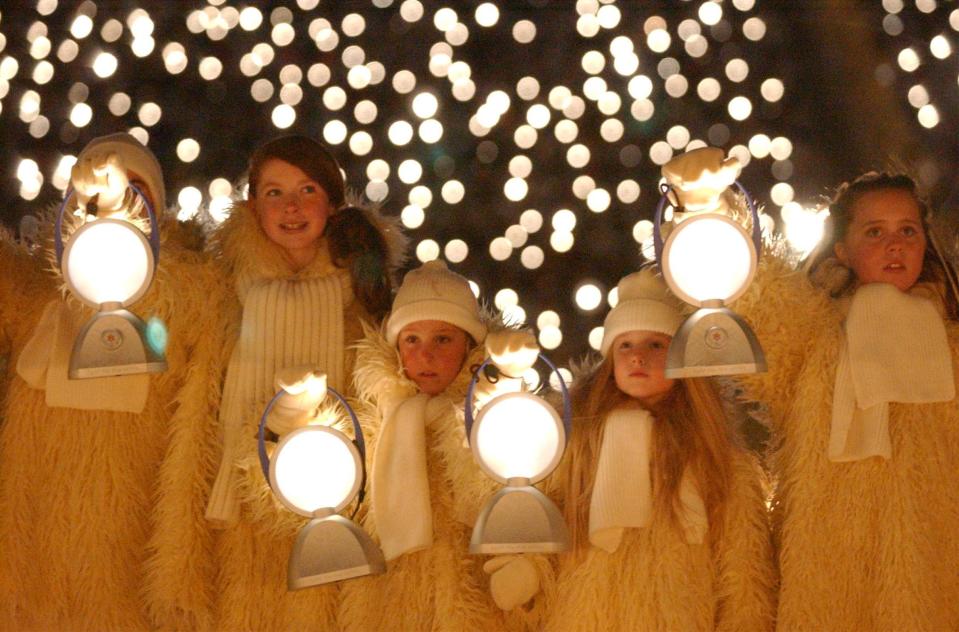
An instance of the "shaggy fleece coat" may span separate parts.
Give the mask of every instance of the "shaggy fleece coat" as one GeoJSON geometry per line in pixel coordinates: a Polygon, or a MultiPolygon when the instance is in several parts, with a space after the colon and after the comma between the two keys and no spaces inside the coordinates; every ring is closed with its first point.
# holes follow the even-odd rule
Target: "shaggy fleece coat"
{"type": "Polygon", "coordinates": [[[667,516],[654,511],[650,527],[625,530],[620,546],[612,554],[594,546],[560,557],[555,595],[550,601],[546,631],[698,631],[759,632],[772,630],[775,610],[776,579],[765,504],[766,488],[764,475],[756,460],[747,453],[738,450],[734,453],[732,479],[720,539],[715,543],[688,544],[682,532],[667,516]]]}
{"type": "MultiPolygon", "coordinates": [[[[351,580],[343,585],[338,622],[341,629],[358,632],[372,630],[439,631],[522,629],[536,628],[543,615],[543,593],[551,590],[552,572],[547,556],[529,555],[540,576],[541,592],[526,606],[504,613],[495,605],[489,591],[489,578],[481,567],[490,556],[469,555],[468,549],[474,523],[484,504],[500,487],[496,482],[484,475],[474,460],[466,441],[463,408],[472,368],[484,360],[485,348],[481,344],[469,354],[460,373],[442,395],[434,396],[445,400],[442,414],[426,421],[429,490],[432,509],[433,543],[429,548],[404,555],[387,563],[387,572],[383,575],[351,580]]],[[[372,464],[380,429],[386,414],[404,400],[418,393],[416,385],[405,376],[396,347],[388,344],[381,332],[370,331],[357,347],[356,389],[365,404],[361,410],[361,420],[368,437],[368,462],[372,464]]],[[[376,538],[376,515],[370,511],[364,518],[364,527],[376,538]]]]}
{"type": "MultiPolygon", "coordinates": [[[[294,592],[287,591],[287,569],[290,552],[297,532],[306,520],[289,511],[276,500],[264,478],[258,461],[256,430],[262,412],[273,392],[253,396],[245,417],[237,460],[237,492],[241,507],[239,521],[221,531],[217,541],[216,628],[226,630],[315,630],[335,629],[335,606],[338,596],[338,585],[320,586],[294,592]]],[[[245,289],[256,283],[279,279],[295,282],[344,273],[331,262],[326,242],[322,241],[315,260],[304,269],[294,273],[279,247],[266,238],[250,208],[240,203],[218,230],[214,244],[226,277],[236,290],[232,309],[231,342],[239,336],[245,289]]],[[[362,323],[368,316],[360,303],[353,298],[343,309],[346,376],[351,375],[353,356],[348,347],[362,336],[362,323]]],[[[286,331],[294,331],[296,339],[278,341],[278,346],[295,355],[310,347],[309,340],[318,332],[308,332],[288,321],[286,331]]],[[[394,234],[386,234],[387,241],[396,248],[397,242],[394,234]]],[[[384,225],[380,218],[371,218],[381,230],[384,225]]],[[[226,357],[232,352],[232,342],[225,349],[226,357]]],[[[261,317],[267,319],[276,317],[266,314],[261,317]]],[[[347,286],[343,293],[352,294],[347,286]]]]}
{"type": "MultiPolygon", "coordinates": [[[[774,518],[780,542],[779,555],[782,579],[778,621],[781,630],[884,631],[959,630],[959,541],[954,534],[959,521],[959,402],[924,404],[889,404],[892,459],[875,458],[838,464],[827,459],[834,387],[844,316],[841,303],[815,288],[801,272],[794,272],[775,258],[766,258],[750,291],[732,306],[751,322],[765,350],[769,372],[743,379],[749,398],[768,404],[772,433],[770,465],[779,482],[774,518]]],[[[945,325],[952,352],[954,370],[959,376],[959,324],[948,320],[945,325]]]]}
{"type": "Polygon", "coordinates": [[[149,394],[142,413],[48,407],[44,391],[32,388],[15,372],[17,360],[49,301],[65,300],[81,323],[93,313],[71,297],[58,299],[59,275],[44,270],[43,253],[30,255],[8,241],[0,241],[0,346],[10,352],[4,375],[6,390],[2,405],[0,437],[0,629],[85,630],[205,629],[211,626],[212,574],[210,535],[201,528],[203,488],[209,485],[200,455],[214,443],[217,390],[221,328],[207,306],[218,301],[221,283],[197,252],[192,251],[192,237],[170,220],[163,225],[161,255],[152,288],[132,309],[143,318],[158,317],[168,328],[167,372],[149,375],[149,394]]]}

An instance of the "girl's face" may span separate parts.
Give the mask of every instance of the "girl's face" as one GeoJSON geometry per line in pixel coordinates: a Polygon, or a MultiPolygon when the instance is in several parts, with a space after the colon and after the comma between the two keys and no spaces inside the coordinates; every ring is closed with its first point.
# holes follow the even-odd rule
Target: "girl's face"
{"type": "Polygon", "coordinates": [[[316,254],[317,242],[323,233],[328,219],[333,210],[325,190],[298,167],[278,159],[271,159],[264,163],[257,179],[254,206],[261,228],[270,240],[280,246],[299,269],[311,262],[316,254]]]}
{"type": "Polygon", "coordinates": [[[400,331],[397,343],[403,367],[407,377],[415,382],[421,392],[431,395],[440,394],[451,384],[459,372],[467,355],[469,340],[467,334],[461,329],[443,321],[433,320],[414,321],[400,331]]]}
{"type": "Polygon", "coordinates": [[[664,374],[668,347],[672,336],[657,332],[638,330],[624,333],[615,338],[611,347],[614,377],[617,387],[624,393],[637,400],[645,407],[649,407],[661,401],[675,384],[675,380],[666,378],[664,374]]]}
{"type": "Polygon", "coordinates": [[[898,189],[883,189],[864,193],[857,199],[852,208],[852,217],[845,238],[835,245],[835,254],[839,260],[853,270],[860,284],[877,283],[889,283],[903,291],[910,289],[917,281],[922,270],[926,245],[926,238],[921,220],[919,204],[910,192],[898,189]]]}

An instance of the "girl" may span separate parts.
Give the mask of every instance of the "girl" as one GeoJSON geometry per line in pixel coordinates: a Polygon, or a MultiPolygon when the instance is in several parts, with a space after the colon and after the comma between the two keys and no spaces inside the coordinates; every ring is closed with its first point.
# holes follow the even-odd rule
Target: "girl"
{"type": "Polygon", "coordinates": [[[744,379],[749,397],[768,404],[773,433],[771,464],[780,483],[776,510],[782,582],[778,622],[785,629],[878,630],[939,630],[959,628],[959,545],[953,535],[959,516],[959,407],[954,397],[959,328],[952,269],[939,255],[928,229],[929,212],[908,176],[869,172],[839,188],[830,208],[825,237],[803,272],[790,272],[780,261],[768,258],[752,288],[733,306],[751,321],[766,351],[770,372],[744,379]]]}
{"type": "Polygon", "coordinates": [[[135,207],[107,209],[97,173],[116,168],[139,187],[158,212],[162,244],[154,279],[147,293],[130,309],[144,319],[157,318],[168,330],[167,370],[160,373],[69,380],[68,367],[74,339],[94,310],[59,292],[62,279],[47,272],[56,268],[52,218],[48,219],[45,247],[34,257],[5,240],[0,241],[0,352],[11,352],[2,379],[5,389],[0,420],[0,629],[95,630],[201,629],[210,627],[210,590],[202,569],[210,543],[203,532],[181,528],[202,521],[202,506],[191,502],[192,486],[203,483],[194,458],[214,439],[216,398],[210,396],[209,381],[219,374],[220,333],[219,314],[207,312],[207,304],[218,302],[219,281],[165,206],[163,174],[152,152],[126,132],[93,139],[81,152],[71,179],[79,202],[99,192],[100,208],[130,219],[137,214],[135,207]],[[161,555],[157,543],[176,537],[176,554],[161,555]],[[175,446],[191,446],[196,448],[175,453],[175,446]]]}
{"type": "Polygon", "coordinates": [[[335,593],[324,587],[288,594],[285,569],[300,520],[275,502],[256,464],[256,427],[260,414],[274,392],[274,376],[283,369],[308,365],[326,373],[329,385],[343,392],[348,385],[353,360],[347,348],[362,335],[362,321],[379,319],[389,306],[391,264],[397,262],[402,240],[397,229],[386,224],[377,214],[348,205],[340,167],[325,148],[304,136],[287,136],[269,142],[255,151],[249,167],[249,199],[237,205],[215,235],[215,251],[235,292],[233,307],[233,342],[220,411],[224,450],[205,516],[225,528],[218,542],[217,626],[226,630],[259,630],[321,628],[332,626],[335,593]]]}
{"type": "Polygon", "coordinates": [[[762,474],[754,459],[731,443],[724,409],[710,382],[704,379],[671,380],[664,377],[667,348],[682,319],[679,305],[650,267],[620,280],[618,305],[607,315],[601,349],[603,361],[573,386],[574,426],[571,443],[556,479],[561,482],[574,551],[560,561],[558,583],[547,626],[551,630],[769,630],[773,623],[775,578],[768,534],[762,474]]]}
{"type": "MultiPolygon", "coordinates": [[[[369,403],[363,419],[375,442],[371,479],[372,506],[364,525],[379,538],[388,566],[387,574],[344,584],[339,624],[346,630],[491,630],[510,623],[520,627],[539,613],[519,608],[506,620],[495,604],[510,609],[531,599],[540,586],[540,574],[548,574],[548,564],[542,559],[495,558],[486,565],[493,578],[493,600],[487,591],[482,559],[468,555],[471,531],[483,503],[498,487],[479,470],[466,443],[462,410],[472,368],[483,361],[487,323],[465,278],[449,271],[441,261],[432,261],[406,275],[383,333],[370,332],[359,345],[356,378],[357,393],[369,403]]],[[[505,345],[522,333],[507,331],[492,335],[505,345]]],[[[510,380],[504,379],[495,386],[499,389],[510,388],[510,380]]],[[[493,386],[484,384],[484,397],[493,395],[493,386]]]]}

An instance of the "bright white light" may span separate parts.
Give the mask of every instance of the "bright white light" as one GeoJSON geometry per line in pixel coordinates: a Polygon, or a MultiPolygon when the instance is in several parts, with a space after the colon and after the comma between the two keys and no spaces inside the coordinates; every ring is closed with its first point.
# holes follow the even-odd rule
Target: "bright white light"
{"type": "Polygon", "coordinates": [[[372,74],[368,67],[363,65],[356,65],[349,69],[347,76],[347,83],[353,88],[358,90],[365,88],[371,84],[372,74]]]}
{"type": "Polygon", "coordinates": [[[453,9],[446,7],[439,9],[434,15],[434,26],[442,32],[445,32],[454,26],[458,21],[458,17],[456,13],[453,9]]]}
{"type": "Polygon", "coordinates": [[[423,263],[437,259],[440,253],[440,248],[438,243],[431,239],[425,239],[418,244],[416,248],[416,255],[418,260],[423,263]]]}
{"type": "Polygon", "coordinates": [[[732,98],[728,105],[728,111],[733,120],[742,121],[748,118],[752,112],[752,105],[749,99],[743,96],[739,96],[732,98]]]}
{"type": "Polygon", "coordinates": [[[465,195],[465,188],[461,181],[455,180],[445,182],[441,189],[441,195],[444,201],[448,204],[456,204],[462,201],[465,195]]]}
{"type": "Polygon", "coordinates": [[[419,124],[418,133],[422,141],[428,144],[432,144],[438,142],[442,138],[444,131],[442,123],[435,119],[428,119],[419,124]]]}
{"type": "Polygon", "coordinates": [[[521,149],[528,149],[535,145],[538,137],[536,130],[532,126],[526,125],[521,125],[514,131],[514,141],[521,149]]]}
{"type": "Polygon", "coordinates": [[[569,251],[572,247],[574,245],[575,239],[572,232],[562,231],[554,231],[550,237],[550,245],[553,250],[559,253],[564,253],[569,251]]]}
{"type": "Polygon", "coordinates": [[[271,463],[271,478],[279,495],[286,505],[298,512],[310,515],[318,509],[330,508],[337,512],[350,501],[357,487],[358,458],[344,435],[331,429],[315,426],[299,429],[289,434],[281,441],[271,463]]]}
{"type": "Polygon", "coordinates": [[[771,78],[764,81],[761,86],[761,93],[764,99],[770,102],[776,102],[780,100],[784,93],[784,86],[781,80],[775,78],[771,78]]]}
{"type": "Polygon", "coordinates": [[[427,119],[433,117],[436,113],[438,109],[438,102],[436,98],[433,94],[426,92],[422,92],[415,96],[411,105],[415,115],[422,119],[427,119]]]}
{"type": "Polygon", "coordinates": [[[388,177],[390,173],[390,166],[385,160],[379,159],[374,159],[367,167],[366,174],[369,179],[374,180],[381,180],[385,181],[388,177]]]}
{"type": "Polygon", "coordinates": [[[691,218],[680,224],[669,237],[664,252],[664,269],[680,297],[696,303],[711,299],[730,301],[744,291],[754,271],[754,254],[750,246],[751,242],[743,229],[725,217],[711,215],[691,218]]]}
{"type": "Polygon", "coordinates": [[[198,157],[200,150],[200,145],[195,139],[187,138],[180,141],[177,145],[176,152],[179,159],[185,163],[193,162],[198,157]]]}
{"type": "Polygon", "coordinates": [[[805,258],[819,242],[823,234],[824,222],[829,212],[803,208],[797,203],[791,202],[783,206],[781,215],[785,225],[785,235],[791,246],[800,253],[801,257],[805,258]]]}
{"type": "Polygon", "coordinates": [[[627,89],[631,97],[637,100],[640,100],[648,98],[652,92],[653,85],[651,79],[644,75],[637,75],[630,80],[627,86],[627,89]]]}
{"type": "Polygon", "coordinates": [[[554,129],[554,133],[556,137],[560,142],[568,144],[574,141],[578,134],[578,127],[576,123],[567,119],[563,119],[557,123],[554,129]]]}
{"type": "Polygon", "coordinates": [[[495,25],[499,19],[499,9],[493,2],[484,2],[477,7],[474,14],[474,18],[479,25],[483,27],[491,27],[495,25]]]}
{"type": "Polygon", "coordinates": [[[534,209],[528,209],[521,214],[519,222],[522,227],[530,234],[538,232],[541,228],[543,224],[543,218],[541,213],[534,209]]]}
{"type": "Polygon", "coordinates": [[[512,32],[513,37],[519,44],[527,44],[533,41],[536,36],[536,27],[534,23],[528,20],[520,20],[514,24],[512,32]]]}
{"type": "Polygon", "coordinates": [[[497,261],[503,261],[509,258],[512,253],[513,247],[510,241],[504,237],[496,237],[490,242],[489,251],[492,258],[497,261]]]}
{"type": "Polygon", "coordinates": [[[96,220],[77,231],[71,238],[64,256],[63,266],[72,289],[84,300],[95,305],[113,302],[125,304],[146,290],[152,272],[150,251],[145,237],[129,223],[121,220],[96,220]]]}
{"type": "Polygon", "coordinates": [[[539,247],[534,245],[532,246],[528,246],[523,249],[520,256],[521,264],[527,269],[536,269],[540,267],[544,261],[545,256],[543,250],[539,247]]]}
{"type": "Polygon", "coordinates": [[[277,106],[273,109],[271,118],[274,125],[279,129],[286,129],[292,125],[296,118],[296,112],[292,106],[286,104],[282,104],[277,106]]]}
{"type": "Polygon", "coordinates": [[[422,225],[422,224],[425,219],[425,213],[423,209],[414,205],[407,205],[401,213],[401,220],[404,226],[410,229],[415,229],[422,225]]]}
{"type": "Polygon", "coordinates": [[[388,130],[388,135],[389,139],[394,145],[401,146],[408,144],[412,140],[414,132],[413,128],[408,122],[400,120],[391,124],[388,130]]]}
{"type": "Polygon", "coordinates": [[[514,248],[519,248],[525,245],[528,238],[528,233],[518,224],[513,224],[505,232],[505,237],[510,241],[514,248]]]}
{"type": "Polygon", "coordinates": [[[338,86],[331,86],[324,91],[322,99],[325,107],[333,111],[337,111],[346,105],[347,97],[346,92],[338,86]]]}
{"type": "Polygon", "coordinates": [[[91,32],[94,26],[93,21],[90,17],[84,14],[79,14],[74,20],[70,27],[70,32],[76,39],[82,39],[88,36],[91,32]]]}
{"type": "Polygon", "coordinates": [[[593,327],[589,333],[589,347],[595,351],[599,351],[599,349],[603,343],[603,332],[606,330],[602,327],[593,327]]]}
{"type": "Polygon", "coordinates": [[[195,187],[190,186],[182,188],[177,197],[178,204],[182,211],[188,211],[195,214],[202,202],[203,196],[201,191],[195,187]]]}
{"type": "Polygon", "coordinates": [[[587,283],[580,286],[575,293],[575,300],[577,307],[584,311],[594,311],[602,302],[604,296],[602,292],[595,284],[587,283]]]}
{"type": "Polygon", "coordinates": [[[408,159],[401,162],[398,168],[397,173],[402,182],[408,184],[412,184],[419,181],[422,176],[422,166],[416,159],[408,159]]]}
{"type": "Polygon", "coordinates": [[[463,240],[455,239],[447,243],[444,249],[444,255],[446,259],[452,263],[460,263],[467,258],[469,250],[468,245],[463,240]]]}
{"type": "Polygon", "coordinates": [[[902,70],[909,72],[915,71],[921,63],[918,55],[914,49],[910,48],[905,48],[899,53],[897,61],[902,70]]]}
{"type": "Polygon", "coordinates": [[[428,207],[432,202],[433,196],[431,191],[428,187],[421,185],[413,187],[410,191],[408,197],[409,203],[424,209],[428,207]]]}
{"type": "Polygon", "coordinates": [[[699,18],[705,25],[712,26],[718,24],[721,19],[723,14],[721,5],[718,2],[708,1],[701,5],[698,12],[699,18]]]}
{"type": "Polygon", "coordinates": [[[552,227],[555,231],[564,232],[570,232],[576,227],[576,216],[570,209],[561,209],[554,213],[551,222],[552,227]]]}
{"type": "Polygon", "coordinates": [[[165,46],[162,52],[165,68],[171,74],[179,74],[187,67],[188,61],[185,48],[179,43],[173,42],[165,46]]]}
{"type": "Polygon", "coordinates": [[[328,144],[337,145],[341,143],[345,140],[348,133],[346,125],[341,120],[333,119],[327,122],[323,128],[323,138],[328,144]]]}
{"type": "Polygon", "coordinates": [[[581,65],[584,71],[591,75],[595,75],[601,72],[605,66],[605,58],[601,52],[594,50],[592,50],[587,52],[582,56],[581,65]]]}
{"type": "Polygon", "coordinates": [[[528,478],[534,484],[550,473],[561,455],[565,439],[562,424],[556,412],[541,398],[527,394],[514,393],[497,397],[484,406],[475,422],[473,450],[484,465],[503,482],[514,477],[528,478]]]}
{"type": "Polygon", "coordinates": [[[762,159],[768,156],[772,147],[772,141],[766,134],[756,134],[748,141],[748,150],[751,155],[758,159],[762,159]]]}
{"type": "Polygon", "coordinates": [[[617,187],[617,197],[623,204],[632,204],[640,197],[640,185],[634,180],[628,179],[621,181],[617,187]]]}
{"type": "Polygon", "coordinates": [[[209,81],[218,78],[222,72],[223,68],[222,62],[215,57],[204,57],[199,64],[199,73],[202,78],[209,81]]]}
{"type": "Polygon", "coordinates": [[[102,52],[97,55],[94,61],[93,66],[94,73],[101,78],[106,78],[110,76],[116,71],[118,64],[116,57],[110,53],[102,52]]]}
{"type": "Polygon", "coordinates": [[[506,198],[512,201],[519,201],[525,198],[528,192],[528,185],[524,179],[515,177],[508,179],[504,186],[504,194],[506,198]]]}
{"type": "Polygon", "coordinates": [[[918,120],[923,127],[930,129],[938,125],[940,121],[940,117],[937,109],[931,104],[927,104],[920,108],[917,114],[918,120]]]}
{"type": "Polygon", "coordinates": [[[77,103],[72,107],[70,114],[70,120],[73,125],[77,127],[85,127],[92,119],[93,112],[91,107],[85,103],[77,103]]]}
{"type": "Polygon", "coordinates": [[[541,129],[545,127],[549,124],[550,116],[550,112],[548,107],[542,104],[533,104],[527,112],[526,121],[532,126],[537,129],[541,129]]]}
{"type": "Polygon", "coordinates": [[[256,7],[247,7],[240,11],[239,19],[239,23],[242,29],[246,31],[254,31],[262,24],[263,18],[262,13],[256,7]]]}
{"type": "Polygon", "coordinates": [[[602,188],[596,188],[589,193],[586,199],[588,209],[595,213],[600,213],[605,211],[609,208],[611,201],[611,197],[608,191],[602,188]]]}
{"type": "Polygon", "coordinates": [[[567,161],[570,166],[577,169],[584,167],[590,161],[590,151],[584,144],[574,144],[567,151],[567,161]]]}
{"type": "Polygon", "coordinates": [[[529,176],[532,170],[532,162],[526,155],[517,155],[510,160],[508,169],[511,176],[521,178],[525,178],[529,176]]]}
{"type": "Polygon", "coordinates": [[[662,53],[668,49],[671,43],[671,37],[665,29],[656,29],[647,34],[647,45],[653,52],[662,53]]]}
{"type": "Polygon", "coordinates": [[[561,330],[557,327],[547,327],[540,330],[538,338],[540,344],[544,349],[551,350],[558,348],[562,342],[563,336],[561,330]]]}

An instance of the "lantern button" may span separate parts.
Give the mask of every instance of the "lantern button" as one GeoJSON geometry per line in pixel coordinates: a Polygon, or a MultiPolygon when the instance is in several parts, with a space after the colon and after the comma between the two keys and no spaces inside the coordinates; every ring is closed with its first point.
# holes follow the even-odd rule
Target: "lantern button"
{"type": "Polygon", "coordinates": [[[705,340],[708,347],[715,349],[721,349],[726,345],[728,338],[728,333],[723,327],[713,326],[706,331],[705,340]]]}

